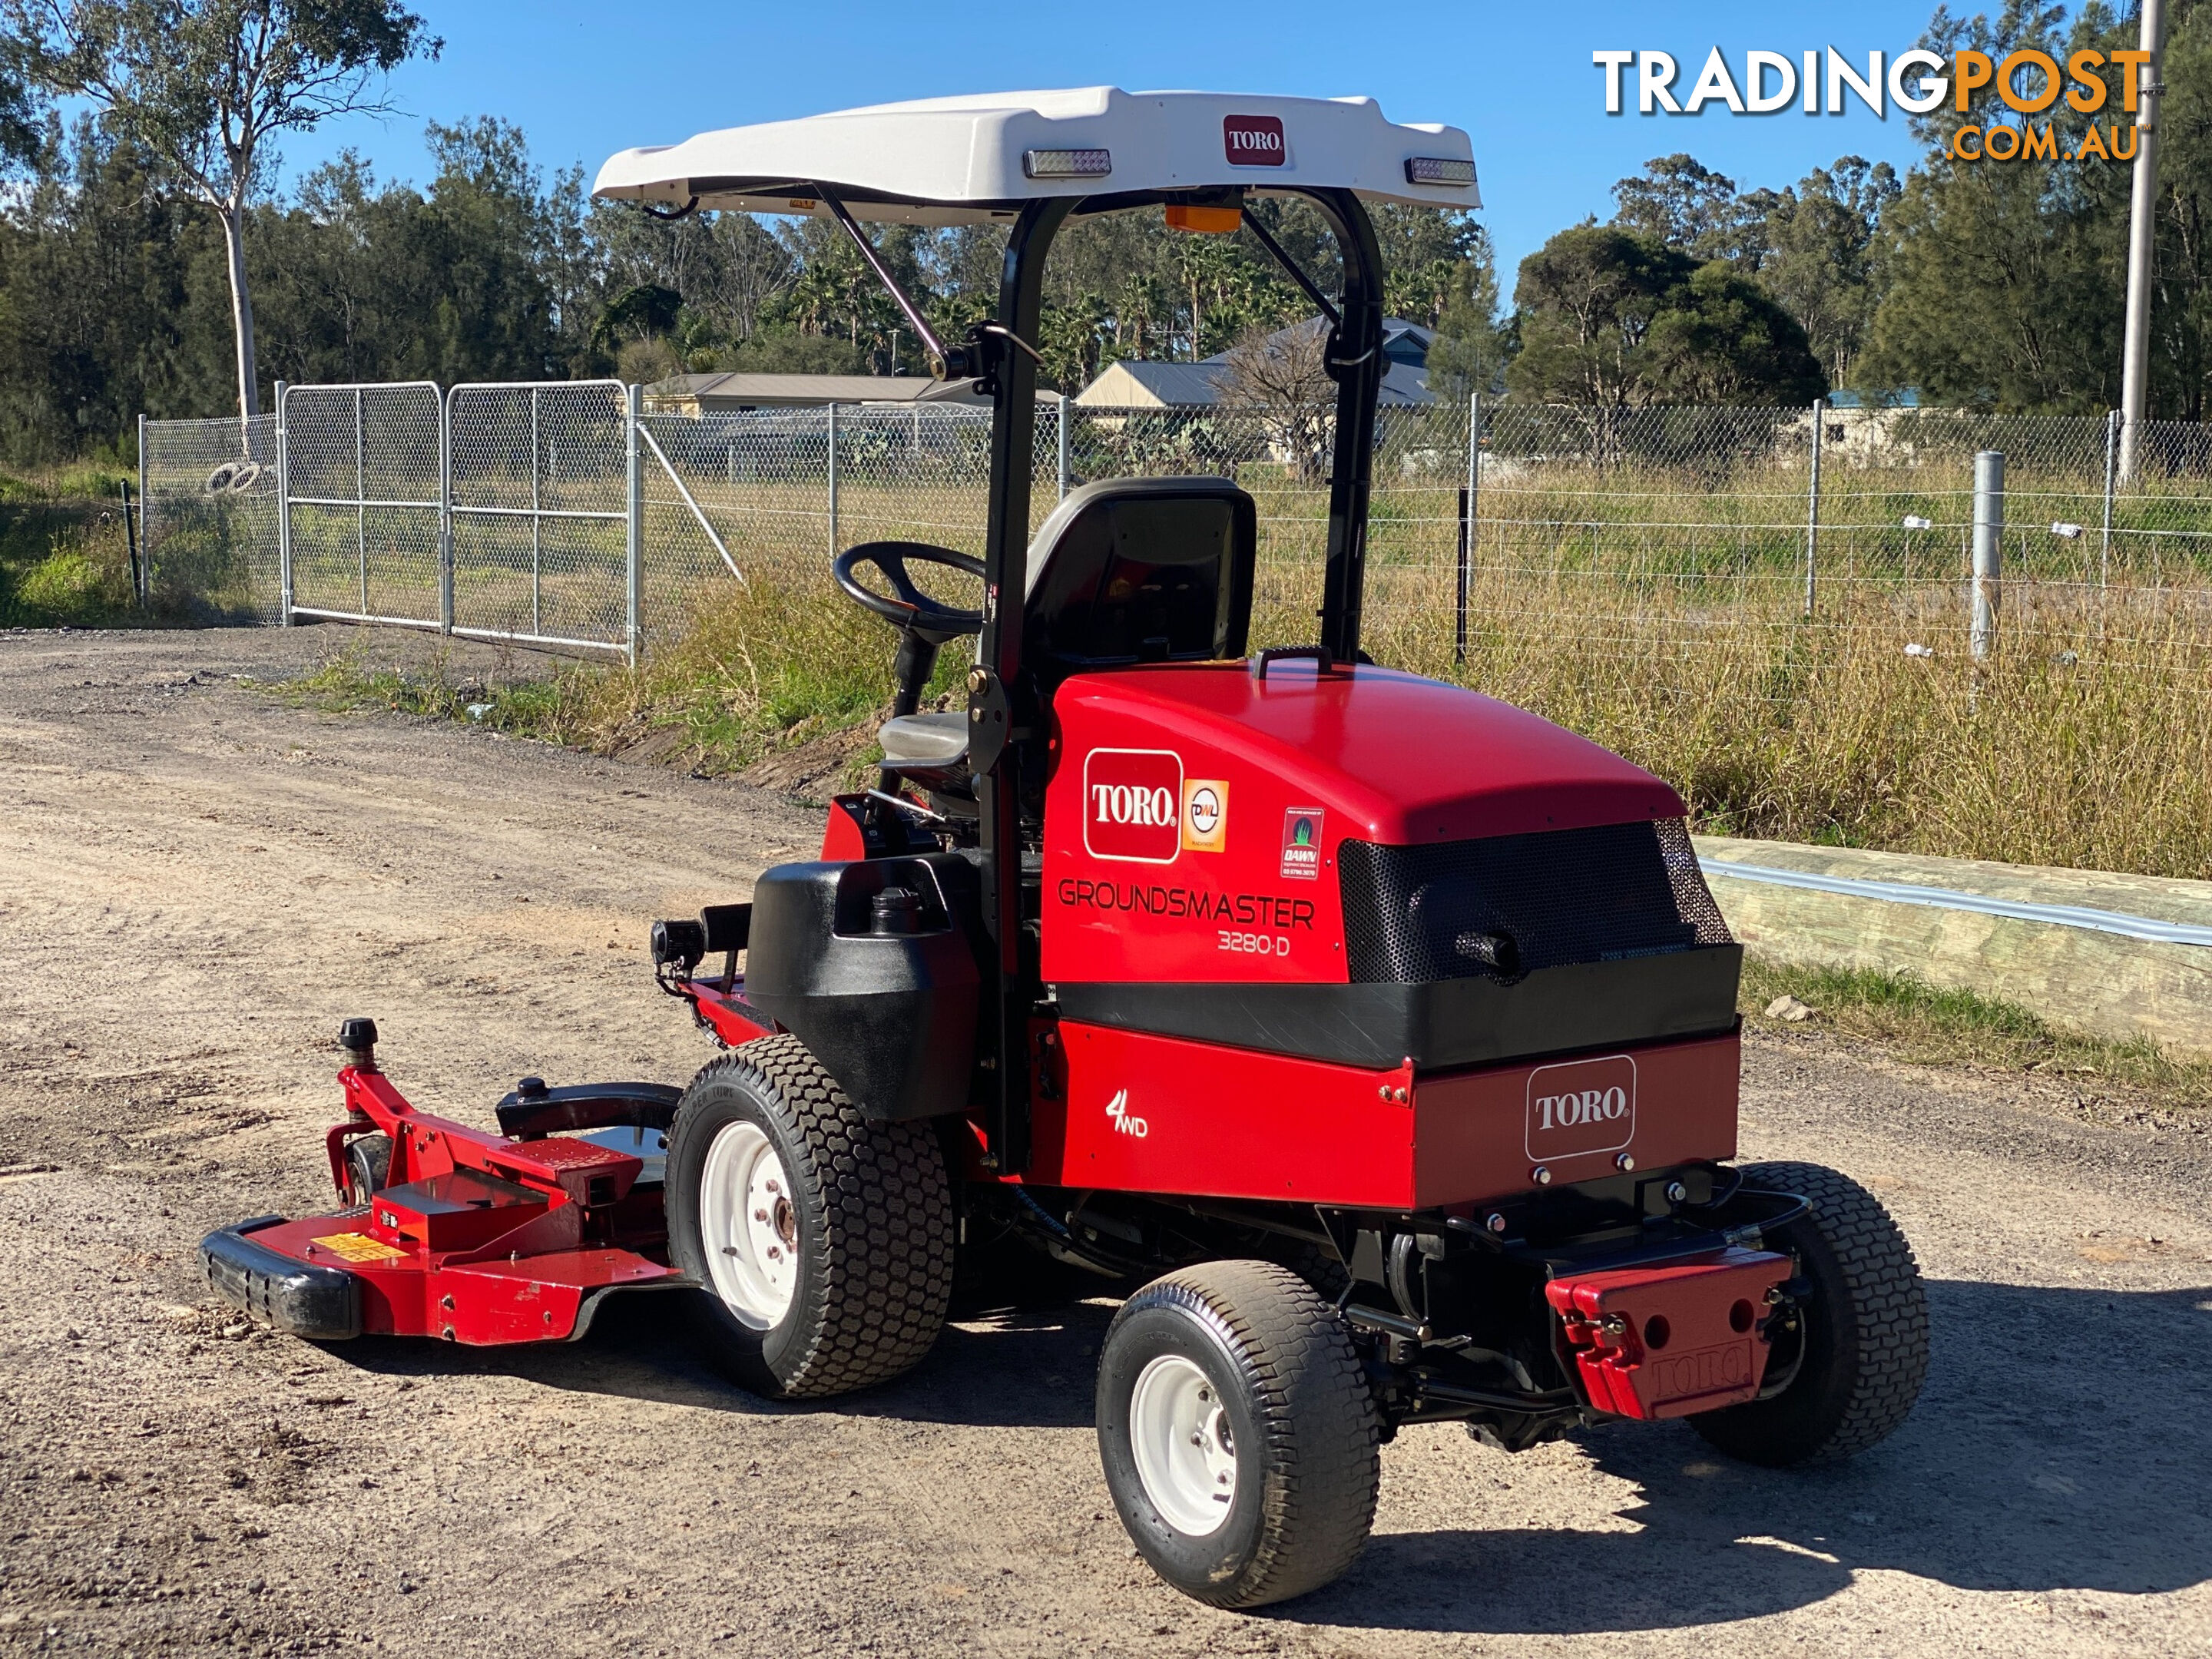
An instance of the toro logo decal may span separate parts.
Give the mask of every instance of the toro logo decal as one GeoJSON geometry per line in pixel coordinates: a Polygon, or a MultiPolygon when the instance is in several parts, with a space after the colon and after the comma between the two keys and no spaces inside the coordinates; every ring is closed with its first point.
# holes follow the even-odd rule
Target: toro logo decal
{"type": "Polygon", "coordinates": [[[1097,748],[1085,757],[1084,776],[1084,833],[1085,851],[1096,859],[1165,865],[1175,861],[1182,847],[1182,763],[1179,756],[1170,751],[1097,748]]]}
{"type": "Polygon", "coordinates": [[[1634,1138],[1637,1074],[1634,1059],[1626,1054],[1539,1067],[1531,1073],[1527,1087],[1525,1145],[1528,1158],[1539,1164],[1580,1155],[1617,1151],[1628,1146],[1634,1138]]]}
{"type": "Polygon", "coordinates": [[[1287,152],[1283,121],[1272,116],[1229,115],[1224,118],[1224,139],[1226,159],[1231,165],[1281,167],[1286,164],[1287,152]]]}
{"type": "Polygon", "coordinates": [[[1315,880],[1319,878],[1325,814],[1322,808],[1295,806],[1286,809],[1279,872],[1282,878],[1315,880]]]}

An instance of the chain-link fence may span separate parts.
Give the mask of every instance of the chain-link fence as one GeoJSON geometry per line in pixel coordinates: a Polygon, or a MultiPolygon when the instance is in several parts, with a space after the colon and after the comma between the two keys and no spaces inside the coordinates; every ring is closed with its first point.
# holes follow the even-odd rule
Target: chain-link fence
{"type": "MultiPolygon", "coordinates": [[[[2193,424],[2147,428],[2139,478],[2120,479],[2115,422],[1912,409],[1570,408],[1486,401],[1382,410],[1374,465],[1364,638],[1379,660],[1512,687],[1547,663],[1703,696],[1717,653],[1741,659],[1736,690],[1787,700],[1796,664],[1823,648],[1934,658],[1966,650],[1976,453],[2006,455],[1998,638],[2073,665],[2123,661],[2203,687],[2212,657],[2212,434],[2193,424]]],[[[632,418],[635,392],[596,384],[290,388],[276,421],[149,422],[144,431],[146,540],[153,582],[221,614],[272,622],[292,611],[398,621],[487,635],[615,649],[681,628],[700,604],[755,581],[825,594],[830,554],[862,540],[904,538],[981,551],[989,447],[988,411],[955,404],[848,405],[632,418]]],[[[1192,471],[1233,475],[1259,501],[1261,532],[1256,643],[1310,638],[1325,550],[1330,429],[1326,410],[1102,409],[1047,404],[1036,416],[1032,522],[1071,487],[1103,477],[1192,471]]]]}
{"type": "Polygon", "coordinates": [[[170,613],[275,623],[283,619],[275,417],[237,419],[139,422],[141,540],[149,600],[170,613]]]}

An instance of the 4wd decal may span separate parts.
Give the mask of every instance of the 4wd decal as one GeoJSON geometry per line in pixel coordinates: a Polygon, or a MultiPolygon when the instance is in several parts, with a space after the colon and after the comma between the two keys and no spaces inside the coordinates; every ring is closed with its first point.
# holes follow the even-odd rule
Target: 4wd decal
{"type": "Polygon", "coordinates": [[[1231,115],[1224,118],[1224,143],[1226,160],[1234,166],[1283,167],[1287,161],[1287,149],[1284,127],[1279,117],[1231,115]]]}
{"type": "Polygon", "coordinates": [[[1284,878],[1314,880],[1319,879],[1325,814],[1322,808],[1293,806],[1285,811],[1280,872],[1284,878]]]}
{"type": "Polygon", "coordinates": [[[1627,1146],[1634,1138],[1637,1075],[1635,1060],[1625,1054],[1538,1067],[1530,1074],[1527,1086],[1525,1149],[1532,1162],[1540,1164],[1580,1155],[1617,1151],[1627,1146]]]}
{"type": "Polygon", "coordinates": [[[1225,781],[1188,779],[1183,785],[1181,847],[1185,850],[1199,852],[1220,852],[1225,845],[1229,786],[1225,781]]]}
{"type": "Polygon", "coordinates": [[[1127,1109],[1128,1091],[1124,1088],[1115,1094],[1105,1108],[1106,1115],[1113,1120],[1115,1131],[1140,1139],[1148,1137],[1149,1125],[1146,1120],[1129,1113],[1127,1109]]]}
{"type": "Polygon", "coordinates": [[[1092,857],[1109,860],[1167,864],[1174,862],[1182,848],[1182,815],[1184,786],[1182,759],[1172,751],[1097,748],[1085,757],[1084,774],[1084,845],[1092,857]]]}

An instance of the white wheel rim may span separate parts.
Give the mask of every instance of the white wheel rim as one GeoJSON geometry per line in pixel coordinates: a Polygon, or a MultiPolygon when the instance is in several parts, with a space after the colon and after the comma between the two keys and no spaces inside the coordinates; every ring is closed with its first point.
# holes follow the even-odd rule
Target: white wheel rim
{"type": "Polygon", "coordinates": [[[1186,1535],[1202,1537],[1218,1530],[1230,1515],[1236,1496],[1237,1464],[1231,1426],[1218,1391],[1199,1365],[1180,1355],[1164,1355],[1152,1360],[1139,1376],[1131,1397],[1129,1424],[1133,1459],[1146,1496],[1167,1523],[1186,1535]]]}
{"type": "Polygon", "coordinates": [[[751,1122],[739,1121],[723,1127],[709,1146],[701,1177],[700,1209],[702,1239],[714,1290],[731,1312],[750,1328],[772,1329],[788,1310],[795,1291],[797,1274],[797,1216],[784,1167],[764,1133],[751,1122]]]}

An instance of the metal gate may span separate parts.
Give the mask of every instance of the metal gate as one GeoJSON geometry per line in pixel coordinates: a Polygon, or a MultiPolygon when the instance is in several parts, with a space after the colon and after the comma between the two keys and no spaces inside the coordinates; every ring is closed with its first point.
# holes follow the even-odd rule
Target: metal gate
{"type": "Polygon", "coordinates": [[[634,390],[614,381],[465,384],[442,393],[434,382],[278,387],[277,453],[281,621],[297,616],[441,629],[455,635],[635,653],[639,630],[639,469],[634,390]]]}
{"type": "Polygon", "coordinates": [[[447,495],[451,555],[449,626],[455,634],[580,647],[635,651],[639,612],[638,458],[634,391],[617,380],[561,383],[484,383],[454,386],[446,404],[447,495]]]}
{"type": "Polygon", "coordinates": [[[443,623],[445,518],[443,400],[434,382],[278,387],[279,591],[284,621],[295,615],[436,627],[443,623]]]}

